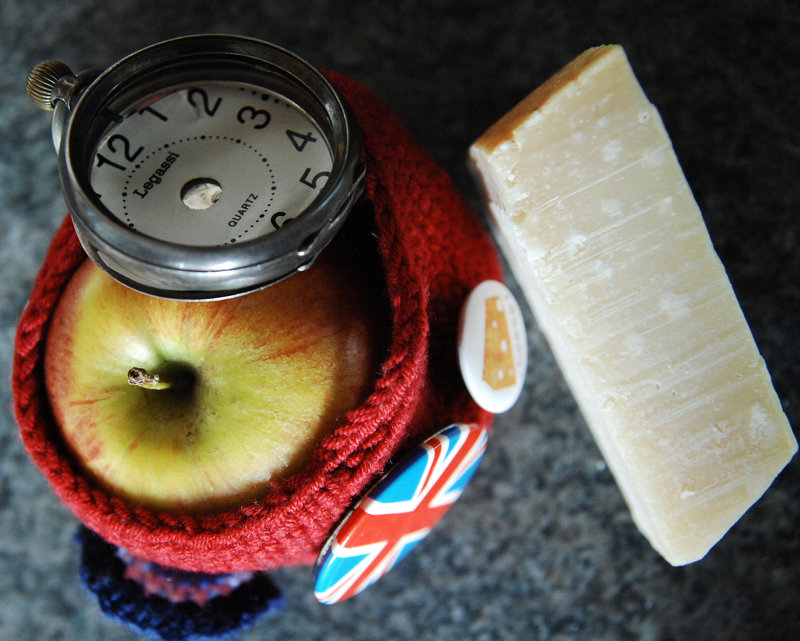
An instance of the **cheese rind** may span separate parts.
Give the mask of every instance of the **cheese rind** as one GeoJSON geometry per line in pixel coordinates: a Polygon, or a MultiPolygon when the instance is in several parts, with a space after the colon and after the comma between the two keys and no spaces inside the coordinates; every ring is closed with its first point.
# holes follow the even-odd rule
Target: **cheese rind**
{"type": "Polygon", "coordinates": [[[470,158],[484,186],[499,241],[606,460],[642,532],[670,564],[681,565],[701,559],[768,487],[797,450],[797,443],[723,267],[715,251],[657,110],[646,98],[620,46],[602,46],[585,52],[515,107],[470,147],[470,158]]]}

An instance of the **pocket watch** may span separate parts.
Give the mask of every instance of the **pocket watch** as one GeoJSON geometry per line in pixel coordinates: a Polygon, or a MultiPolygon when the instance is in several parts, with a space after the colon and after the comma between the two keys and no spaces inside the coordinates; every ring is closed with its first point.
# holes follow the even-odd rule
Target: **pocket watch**
{"type": "Polygon", "coordinates": [[[259,40],[229,35],[195,35],[164,41],[131,54],[101,72],[74,73],[62,62],[46,61],[36,66],[28,77],[27,92],[42,108],[53,109],[53,140],[59,156],[59,175],[78,238],[92,260],[123,284],[145,293],[172,299],[216,299],[242,294],[269,285],[309,266],[337,232],[364,188],[360,137],[354,117],[343,97],[317,68],[283,48],[259,40]]]}

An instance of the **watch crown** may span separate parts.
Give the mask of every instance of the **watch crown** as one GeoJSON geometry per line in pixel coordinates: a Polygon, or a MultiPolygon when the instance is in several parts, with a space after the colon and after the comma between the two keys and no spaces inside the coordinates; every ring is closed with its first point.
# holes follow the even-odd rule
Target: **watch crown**
{"type": "Polygon", "coordinates": [[[40,63],[33,68],[27,77],[26,89],[30,99],[41,108],[47,110],[52,110],[56,100],[62,97],[59,88],[60,81],[66,77],[73,81],[74,75],[67,65],[57,60],[49,60],[40,63]]]}

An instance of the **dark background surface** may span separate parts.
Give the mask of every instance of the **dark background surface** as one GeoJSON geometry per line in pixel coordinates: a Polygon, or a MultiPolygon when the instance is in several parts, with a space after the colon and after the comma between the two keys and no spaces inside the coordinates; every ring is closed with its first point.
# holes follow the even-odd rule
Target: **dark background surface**
{"type": "MultiPolygon", "coordinates": [[[[47,116],[31,104],[23,92],[27,71],[37,62],[55,56],[76,69],[102,66],[160,39],[197,32],[239,33],[273,41],[322,66],[337,69],[371,86],[447,169],[478,210],[483,204],[464,162],[468,145],[515,103],[585,48],[600,43],[622,43],[647,94],[659,109],[793,426],[800,425],[798,338],[800,256],[797,251],[800,141],[798,39],[800,9],[796,1],[710,2],[474,2],[220,2],[2,0],[0,8],[0,362],[0,638],[10,641],[133,639],[135,634],[105,620],[80,586],[76,575],[75,520],[26,458],[11,411],[9,374],[15,326],[49,241],[64,212],[47,116]]],[[[484,463],[464,496],[432,534],[401,565],[362,595],[341,605],[325,608],[314,601],[312,568],[285,568],[273,574],[288,598],[289,610],[261,622],[241,639],[423,639],[796,640],[800,621],[800,540],[800,468],[794,459],[769,491],[701,562],[682,568],[669,567],[638,533],[537,327],[528,314],[531,362],[524,396],[510,412],[497,418],[484,463]]]]}

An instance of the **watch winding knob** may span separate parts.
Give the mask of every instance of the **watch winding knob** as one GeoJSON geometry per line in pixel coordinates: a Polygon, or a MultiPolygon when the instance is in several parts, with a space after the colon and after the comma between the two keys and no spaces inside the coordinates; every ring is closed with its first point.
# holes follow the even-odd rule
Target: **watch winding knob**
{"type": "Polygon", "coordinates": [[[47,110],[52,110],[56,100],[66,98],[66,93],[61,86],[63,80],[70,80],[67,84],[71,85],[75,78],[74,74],[66,64],[56,60],[49,60],[40,63],[33,68],[27,77],[26,89],[31,100],[41,108],[47,110]]]}

